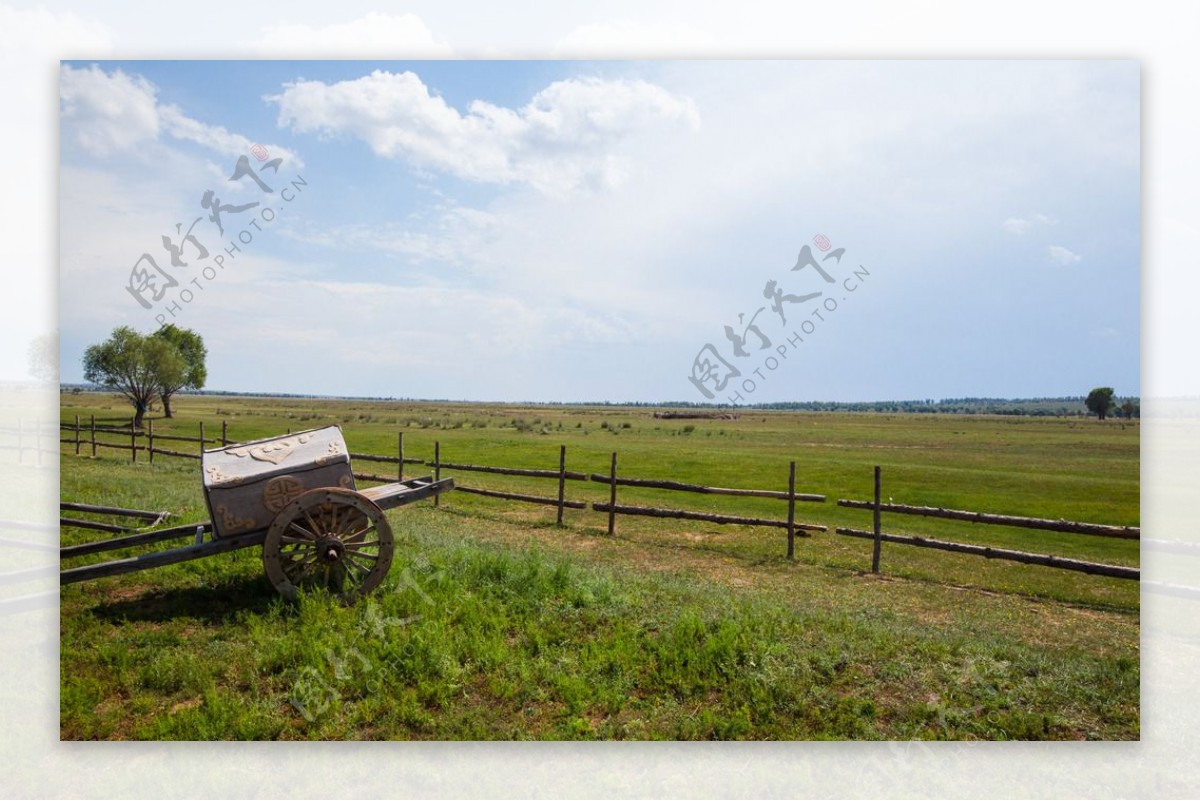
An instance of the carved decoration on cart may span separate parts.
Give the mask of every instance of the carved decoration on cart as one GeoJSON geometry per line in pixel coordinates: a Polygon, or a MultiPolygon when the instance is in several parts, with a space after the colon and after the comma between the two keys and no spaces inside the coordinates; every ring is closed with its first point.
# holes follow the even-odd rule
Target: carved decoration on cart
{"type": "Polygon", "coordinates": [[[344,453],[339,441],[334,440],[329,442],[328,448],[324,454],[314,460],[315,464],[324,464],[334,459],[344,453]]]}
{"type": "Polygon", "coordinates": [[[309,434],[302,434],[294,437],[276,440],[249,447],[227,449],[226,452],[232,455],[243,458],[247,456],[259,461],[269,462],[273,464],[280,464],[293,454],[298,446],[307,443],[311,437],[309,434]]]}
{"type": "Polygon", "coordinates": [[[267,509],[274,513],[278,512],[306,491],[306,487],[302,481],[291,475],[274,477],[265,483],[263,491],[263,502],[267,509]]]}
{"type": "Polygon", "coordinates": [[[218,465],[213,464],[206,467],[205,470],[209,475],[212,483],[220,483],[232,478],[221,471],[218,465]]]}
{"type": "Polygon", "coordinates": [[[239,518],[224,505],[219,505],[216,510],[217,514],[221,516],[221,523],[228,532],[252,531],[256,526],[256,521],[252,518],[239,518]]]}

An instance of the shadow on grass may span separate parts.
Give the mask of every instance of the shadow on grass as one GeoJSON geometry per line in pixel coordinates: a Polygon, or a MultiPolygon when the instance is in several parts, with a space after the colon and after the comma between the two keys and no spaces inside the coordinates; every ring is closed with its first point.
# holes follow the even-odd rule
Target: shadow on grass
{"type": "Polygon", "coordinates": [[[243,613],[264,613],[279,596],[264,577],[239,577],[209,585],[158,590],[151,589],[136,597],[101,603],[92,609],[97,618],[117,622],[165,622],[177,619],[190,619],[212,624],[230,623],[243,613]]]}

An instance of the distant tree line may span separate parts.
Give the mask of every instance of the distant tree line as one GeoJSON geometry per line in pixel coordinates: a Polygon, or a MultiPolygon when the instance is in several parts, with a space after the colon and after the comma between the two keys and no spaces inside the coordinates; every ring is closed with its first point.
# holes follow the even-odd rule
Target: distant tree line
{"type": "MultiPolygon", "coordinates": [[[[996,398],[970,397],[946,399],[900,400],[861,402],[832,402],[816,401],[757,404],[747,408],[831,412],[853,412],[1023,416],[1046,417],[1086,417],[1090,411],[1083,396],[1020,398],[996,398]]],[[[1135,397],[1123,401],[1117,408],[1121,415],[1132,418],[1140,416],[1140,401],[1135,397]]]]}
{"type": "MultiPolygon", "coordinates": [[[[843,412],[1030,416],[1039,417],[1087,417],[1090,412],[1083,396],[1021,398],[966,398],[855,402],[833,401],[806,401],[763,403],[744,406],[700,403],[691,401],[637,402],[595,401],[561,402],[534,401],[504,402],[501,406],[596,407],[666,409],[727,410],[731,409],[830,412],[843,412]]],[[[296,399],[405,403],[469,403],[464,401],[442,399],[381,396],[334,396],[304,393],[203,390],[186,388],[187,394],[296,399]]],[[[1140,418],[1140,398],[1132,397],[1114,401],[1105,411],[1127,419],[1140,418]]],[[[111,391],[113,387],[64,384],[62,388],[71,392],[94,391],[111,391]]]]}

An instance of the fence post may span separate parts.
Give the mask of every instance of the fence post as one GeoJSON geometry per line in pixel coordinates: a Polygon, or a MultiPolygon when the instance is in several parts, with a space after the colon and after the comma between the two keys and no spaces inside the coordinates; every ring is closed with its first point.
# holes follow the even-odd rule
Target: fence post
{"type": "Polygon", "coordinates": [[[96,432],[95,417],[92,413],[90,423],[90,431],[91,453],[92,458],[96,458],[97,453],[96,432]]]}
{"type": "MultiPolygon", "coordinates": [[[[440,442],[435,440],[434,469],[435,467],[435,482],[440,480],[440,442]]],[[[434,507],[440,506],[439,502],[440,500],[439,495],[434,495],[434,507]]]]}
{"type": "Polygon", "coordinates": [[[41,444],[42,434],[41,430],[40,417],[35,417],[35,443],[37,454],[37,465],[42,467],[42,457],[41,444]]]}
{"type": "Polygon", "coordinates": [[[199,429],[200,449],[202,455],[206,449],[205,425],[203,421],[199,421],[199,429]]]}
{"type": "Polygon", "coordinates": [[[787,535],[788,535],[787,555],[788,559],[794,559],[795,517],[795,461],[791,461],[789,468],[788,499],[787,535]]]}
{"type": "Polygon", "coordinates": [[[134,423],[135,418],[131,418],[130,429],[131,453],[131,458],[133,463],[136,463],[136,430],[134,423]]]}
{"type": "Polygon", "coordinates": [[[77,457],[80,453],[80,416],[77,414],[75,418],[75,454],[77,457]]]}
{"type": "Polygon", "coordinates": [[[229,444],[227,436],[227,420],[223,419],[222,424],[221,437],[222,447],[225,447],[229,444]]]}
{"type": "Polygon", "coordinates": [[[18,461],[18,465],[23,464],[23,418],[18,417],[17,439],[18,461]]]}
{"type": "Polygon", "coordinates": [[[154,464],[153,430],[153,423],[152,419],[147,419],[147,434],[149,463],[154,464]]]}
{"type": "Polygon", "coordinates": [[[615,511],[617,488],[616,479],[617,457],[617,452],[613,452],[611,457],[610,480],[610,497],[608,523],[608,535],[613,537],[615,530],[615,511]]]}
{"type": "Polygon", "coordinates": [[[398,434],[398,481],[403,482],[404,460],[403,431],[399,431],[398,434]]]}
{"type": "Polygon", "coordinates": [[[565,459],[566,449],[565,445],[560,445],[559,473],[558,486],[557,526],[563,526],[565,492],[565,481],[566,463],[565,459]]]}
{"type": "Polygon", "coordinates": [[[878,574],[880,569],[881,541],[881,469],[878,465],[874,467],[874,497],[873,528],[874,536],[872,560],[872,572],[878,574]]]}

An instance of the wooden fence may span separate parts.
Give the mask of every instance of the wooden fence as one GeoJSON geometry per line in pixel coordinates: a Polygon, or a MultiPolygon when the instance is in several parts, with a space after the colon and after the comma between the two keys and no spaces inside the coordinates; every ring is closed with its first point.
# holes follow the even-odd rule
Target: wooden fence
{"type": "Polygon", "coordinates": [[[15,426],[0,427],[0,452],[7,457],[14,457],[15,464],[42,467],[54,466],[59,452],[54,449],[55,428],[52,422],[36,418],[31,421],[18,416],[15,426]]]}
{"type": "Polygon", "coordinates": [[[915,535],[886,534],[882,531],[882,512],[967,521],[977,524],[994,525],[1128,539],[1140,539],[1140,529],[1136,527],[1123,527],[1058,520],[1003,515],[932,507],[914,506],[881,502],[881,467],[874,467],[874,501],[838,499],[837,504],[842,507],[873,511],[873,531],[842,527],[835,528],[835,534],[873,540],[872,572],[880,573],[881,548],[883,542],[948,551],[1074,571],[1123,579],[1140,580],[1140,568],[1105,564],[1045,554],[1041,554],[927,538],[915,535]]]}
{"type": "MultiPolygon", "coordinates": [[[[556,482],[556,492],[552,495],[538,495],[506,491],[456,482],[455,491],[497,499],[556,507],[556,523],[561,527],[566,509],[581,510],[589,509],[608,514],[607,530],[609,535],[615,534],[616,518],[621,515],[695,520],[720,525],[744,525],[784,529],[787,536],[787,557],[794,558],[796,537],[828,529],[824,525],[796,522],[796,502],[825,502],[826,495],[796,492],[795,462],[790,462],[786,490],[712,487],[669,480],[625,477],[616,474],[617,453],[612,454],[610,472],[604,475],[567,470],[567,447],[560,446],[556,466],[543,469],[479,465],[443,460],[440,440],[434,443],[433,459],[425,460],[405,456],[403,432],[398,432],[396,456],[350,452],[351,461],[396,465],[395,475],[361,472],[353,472],[355,480],[384,483],[404,479],[404,465],[425,465],[432,468],[435,479],[441,479],[443,473],[476,473],[541,479],[556,482]],[[643,488],[698,494],[768,498],[786,502],[786,516],[779,518],[752,517],[672,508],[661,508],[617,503],[617,487],[643,488]],[[601,483],[609,487],[608,504],[567,498],[567,481],[601,483]]],[[[230,444],[227,421],[222,421],[220,438],[206,436],[204,422],[199,423],[199,435],[195,437],[155,434],[152,420],[146,420],[146,430],[138,431],[131,422],[123,427],[97,426],[94,415],[85,424],[78,415],[73,423],[63,423],[60,427],[70,435],[59,439],[61,443],[73,448],[76,455],[97,455],[104,448],[127,451],[135,463],[141,453],[153,464],[156,455],[200,459],[200,454],[160,447],[161,441],[197,443],[201,446],[230,444]],[[121,441],[106,440],[104,435],[116,435],[121,441]]],[[[438,506],[440,499],[435,496],[433,503],[438,506]]]]}
{"type": "MultiPolygon", "coordinates": [[[[44,564],[12,569],[6,566],[0,574],[0,587],[7,592],[9,588],[30,584],[39,585],[36,591],[16,596],[0,597],[0,617],[54,607],[58,600],[56,565],[44,563],[58,552],[58,527],[29,521],[0,520],[0,552],[34,552],[33,560],[44,564]]],[[[11,553],[5,553],[7,565],[27,563],[28,557],[18,557],[11,553]]]]}
{"type": "Polygon", "coordinates": [[[204,422],[199,422],[199,437],[193,437],[153,433],[153,420],[146,420],[146,429],[142,431],[134,427],[132,417],[128,424],[119,427],[98,425],[95,416],[91,416],[89,421],[85,426],[77,414],[74,424],[62,423],[60,429],[72,433],[70,437],[60,437],[60,444],[72,445],[77,456],[86,448],[92,457],[96,457],[100,448],[130,451],[132,462],[137,462],[138,452],[145,453],[152,464],[156,454],[200,460],[200,454],[159,447],[155,447],[155,441],[200,443],[201,447],[208,445],[224,445],[232,444],[227,435],[227,421],[221,421],[221,438],[211,438],[206,435],[204,422]],[[121,436],[125,441],[113,443],[97,437],[101,435],[112,434],[121,436]],[[146,444],[139,444],[139,440],[144,440],[146,444]]]}
{"type": "Polygon", "coordinates": [[[720,488],[659,479],[620,478],[617,472],[618,453],[612,452],[609,474],[590,474],[589,480],[607,484],[610,490],[608,503],[591,503],[593,511],[608,512],[608,535],[614,534],[616,515],[626,515],[695,520],[718,524],[743,525],[784,528],[787,532],[787,556],[794,559],[794,542],[797,531],[806,537],[808,531],[827,531],[823,525],[797,523],[795,519],[795,505],[797,501],[822,502],[826,500],[824,495],[797,493],[795,489],[795,461],[789,463],[788,491],[784,492],[756,489],[720,488]],[[748,497],[762,497],[787,500],[786,520],[705,513],[669,508],[660,508],[617,504],[618,486],[638,487],[683,492],[748,497]]]}
{"type": "MultiPolygon", "coordinates": [[[[557,465],[539,468],[480,465],[444,460],[440,441],[434,442],[433,459],[426,460],[405,456],[404,432],[398,432],[396,456],[350,452],[352,461],[395,465],[394,475],[354,471],[356,480],[383,483],[404,479],[404,465],[426,465],[438,480],[443,472],[488,474],[538,479],[555,482],[554,494],[534,495],[465,484],[456,480],[456,491],[497,499],[556,507],[556,523],[562,526],[565,509],[596,511],[607,515],[607,534],[615,535],[617,516],[638,516],[699,521],[719,525],[742,525],[786,530],[788,559],[794,558],[796,537],[829,530],[825,525],[796,522],[796,502],[824,503],[826,495],[796,492],[796,462],[789,462],[786,490],[714,487],[665,479],[628,477],[617,473],[618,453],[612,452],[608,473],[586,473],[567,470],[567,446],[559,446],[557,465]],[[748,516],[618,503],[619,487],[708,495],[765,498],[786,502],[786,514],[778,518],[748,516]],[[567,498],[567,482],[593,482],[608,487],[607,503],[567,498]]],[[[884,513],[957,520],[983,525],[1014,527],[1127,539],[1140,539],[1140,528],[1105,525],[881,502],[881,470],[876,466],[874,501],[838,499],[839,507],[873,511],[873,530],[837,527],[835,534],[872,540],[872,572],[879,573],[883,542],[966,554],[1125,579],[1140,580],[1139,568],[1085,561],[1065,557],[883,532],[881,518],[884,513]]],[[[131,423],[124,427],[97,426],[93,416],[85,426],[78,416],[73,424],[61,424],[72,435],[59,440],[73,447],[77,456],[89,452],[95,457],[101,448],[127,450],[134,462],[142,452],[152,464],[156,455],[200,459],[200,454],[159,447],[158,441],[197,443],[203,445],[230,445],[227,422],[222,420],[220,438],[206,436],[204,422],[199,423],[198,437],[155,434],[150,419],[144,432],[135,430],[131,423]],[[128,441],[110,442],[97,435],[115,434],[128,441]]]]}

